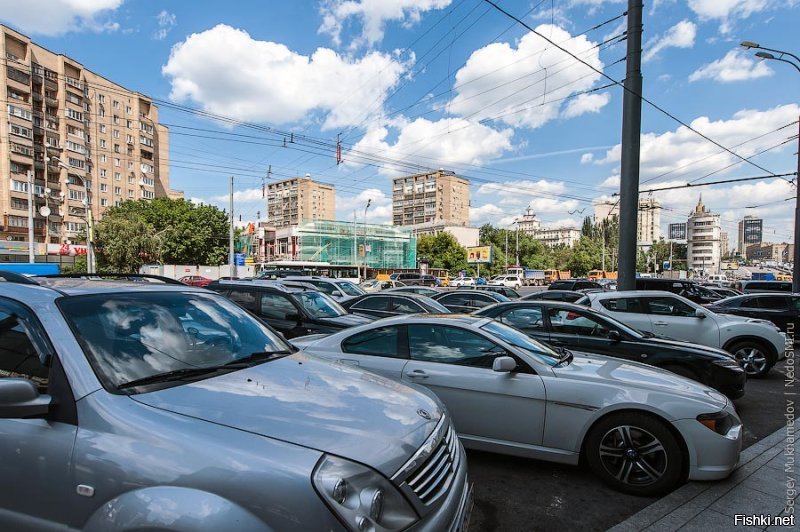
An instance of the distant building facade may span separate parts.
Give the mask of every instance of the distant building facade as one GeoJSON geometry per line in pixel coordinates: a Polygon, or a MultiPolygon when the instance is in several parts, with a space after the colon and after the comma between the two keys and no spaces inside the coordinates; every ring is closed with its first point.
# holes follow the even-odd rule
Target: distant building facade
{"type": "Polygon", "coordinates": [[[297,225],[306,220],[329,220],[335,218],[335,185],[313,181],[308,173],[306,176],[293,178],[269,184],[267,191],[267,220],[269,224],[278,227],[297,225]]]}
{"type": "Polygon", "coordinates": [[[433,172],[399,177],[393,179],[393,225],[410,226],[441,221],[457,226],[467,226],[469,219],[470,191],[469,179],[458,177],[455,173],[441,169],[433,172]]]}
{"type": "Polygon", "coordinates": [[[738,230],[737,251],[744,256],[748,247],[754,244],[761,244],[763,236],[763,220],[753,215],[748,215],[738,222],[738,230]]]}
{"type": "Polygon", "coordinates": [[[445,232],[452,234],[461,246],[465,247],[479,245],[479,236],[480,230],[476,227],[455,225],[444,221],[435,221],[426,223],[414,225],[409,227],[412,233],[416,237],[427,235],[433,235],[445,232]]]}
{"type": "Polygon", "coordinates": [[[777,243],[761,242],[763,243],[752,244],[746,247],[745,254],[746,259],[752,261],[772,261],[780,263],[785,263],[790,262],[793,258],[794,248],[793,244],[783,243],[777,243]]]}
{"type": "Polygon", "coordinates": [[[541,222],[532,211],[532,208],[527,208],[524,214],[515,220],[516,229],[549,246],[564,245],[571,247],[577,242],[581,235],[581,231],[573,227],[556,227],[552,228],[542,227],[541,222]]]}
{"type": "MultiPolygon", "coordinates": [[[[637,241],[640,246],[648,246],[658,241],[661,237],[661,231],[660,227],[661,219],[661,206],[659,201],[652,197],[640,199],[637,214],[637,241]]],[[[608,201],[597,201],[593,203],[595,222],[619,216],[619,202],[608,201]]]]}
{"type": "Polygon", "coordinates": [[[701,197],[696,207],[690,214],[687,223],[687,269],[705,274],[718,271],[720,267],[721,251],[721,232],[720,215],[711,212],[702,202],[701,197]]]}

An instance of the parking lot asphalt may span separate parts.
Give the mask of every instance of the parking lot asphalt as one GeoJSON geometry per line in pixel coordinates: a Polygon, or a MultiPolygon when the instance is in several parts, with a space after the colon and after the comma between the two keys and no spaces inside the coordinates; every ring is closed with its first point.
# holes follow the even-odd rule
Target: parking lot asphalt
{"type": "MultiPolygon", "coordinates": [[[[564,528],[602,531],[627,518],[652,503],[657,498],[632,496],[611,490],[591,474],[588,468],[567,466],[482,452],[468,451],[469,472],[474,485],[475,501],[470,527],[474,531],[523,531],[552,530],[564,528]]],[[[744,447],[748,446],[771,434],[784,425],[784,377],[779,363],[765,379],[752,379],[746,384],[746,395],[735,403],[744,425],[744,447]]]]}

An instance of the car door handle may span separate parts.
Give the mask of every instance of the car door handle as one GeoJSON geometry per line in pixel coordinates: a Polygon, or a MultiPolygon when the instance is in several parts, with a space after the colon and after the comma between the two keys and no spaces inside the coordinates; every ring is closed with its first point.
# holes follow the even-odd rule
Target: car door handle
{"type": "Polygon", "coordinates": [[[358,360],[350,359],[339,359],[339,362],[345,364],[356,366],[359,366],[360,364],[358,360]]]}
{"type": "Polygon", "coordinates": [[[666,322],[660,321],[656,321],[658,322],[653,322],[654,325],[661,326],[665,326],[669,324],[666,322]]]}
{"type": "Polygon", "coordinates": [[[422,370],[417,369],[409,372],[406,372],[406,376],[413,379],[424,379],[428,378],[428,375],[422,370]]]}

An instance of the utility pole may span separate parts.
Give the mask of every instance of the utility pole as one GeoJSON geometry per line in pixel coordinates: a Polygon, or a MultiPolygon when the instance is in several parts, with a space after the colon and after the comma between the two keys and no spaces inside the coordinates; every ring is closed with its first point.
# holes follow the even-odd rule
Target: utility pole
{"type": "Polygon", "coordinates": [[[231,174],[230,179],[229,213],[230,226],[229,229],[229,258],[230,276],[237,276],[235,259],[234,240],[234,201],[233,197],[234,189],[234,178],[231,174]]]}
{"type": "MultiPolygon", "coordinates": [[[[795,179],[795,191],[796,195],[795,210],[794,238],[793,261],[792,293],[800,293],[800,136],[798,137],[797,172],[795,179]]],[[[800,133],[800,121],[798,128],[800,133]]]]}
{"type": "Polygon", "coordinates": [[[618,265],[618,289],[623,290],[635,290],[635,282],[637,255],[637,222],[638,214],[641,117],[642,76],[641,69],[642,0],[628,0],[627,31],[626,76],[624,82],[623,113],[621,147],[621,174],[619,211],[620,215],[618,265]]]}
{"type": "Polygon", "coordinates": [[[358,239],[357,234],[357,211],[358,210],[354,209],[353,214],[353,265],[356,266],[358,273],[359,269],[357,254],[357,243],[358,239]]]}
{"type": "Polygon", "coordinates": [[[519,227],[518,222],[519,221],[515,220],[516,228],[516,262],[515,266],[520,268],[519,245],[519,234],[520,230],[519,227]]]}
{"type": "Polygon", "coordinates": [[[28,202],[28,241],[29,263],[33,264],[35,261],[35,254],[34,249],[35,247],[34,236],[34,174],[30,169],[27,173],[27,178],[28,182],[27,186],[28,202]]]}

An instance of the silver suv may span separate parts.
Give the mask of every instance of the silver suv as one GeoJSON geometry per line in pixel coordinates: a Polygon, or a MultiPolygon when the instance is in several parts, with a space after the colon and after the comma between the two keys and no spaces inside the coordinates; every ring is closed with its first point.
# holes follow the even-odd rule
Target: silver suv
{"type": "Polygon", "coordinates": [[[0,271],[0,331],[0,530],[82,529],[91,531],[158,530],[453,530],[462,527],[470,505],[465,456],[441,403],[431,395],[391,380],[297,352],[274,331],[226,298],[202,289],[155,283],[102,280],[64,279],[36,282],[0,271]]]}

